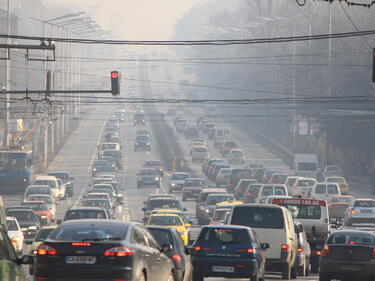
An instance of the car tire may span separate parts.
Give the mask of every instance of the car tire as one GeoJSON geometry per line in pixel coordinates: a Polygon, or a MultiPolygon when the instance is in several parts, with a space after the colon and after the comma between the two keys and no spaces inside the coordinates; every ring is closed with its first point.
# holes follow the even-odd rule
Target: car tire
{"type": "Polygon", "coordinates": [[[282,279],[285,280],[290,280],[291,278],[291,266],[288,264],[283,264],[282,267],[282,279]]]}
{"type": "Polygon", "coordinates": [[[204,277],[200,274],[195,272],[193,272],[193,275],[192,280],[195,281],[204,281],[204,277]]]}
{"type": "Polygon", "coordinates": [[[255,276],[250,277],[250,281],[259,281],[260,280],[258,275],[258,271],[255,276]]]}

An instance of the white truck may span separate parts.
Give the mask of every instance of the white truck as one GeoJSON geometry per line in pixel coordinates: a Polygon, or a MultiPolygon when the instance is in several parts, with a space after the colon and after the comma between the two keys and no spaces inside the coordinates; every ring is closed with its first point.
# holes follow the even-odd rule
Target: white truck
{"type": "Polygon", "coordinates": [[[319,170],[319,166],[317,156],[314,154],[295,154],[294,159],[295,175],[297,176],[313,178],[317,179],[319,170]]]}

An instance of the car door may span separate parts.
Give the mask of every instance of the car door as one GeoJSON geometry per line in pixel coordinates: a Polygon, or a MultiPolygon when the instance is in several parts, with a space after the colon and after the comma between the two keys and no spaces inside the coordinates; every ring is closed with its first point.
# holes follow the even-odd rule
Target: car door
{"type": "Polygon", "coordinates": [[[155,250],[151,247],[149,245],[148,240],[146,236],[145,230],[140,226],[136,226],[134,229],[133,238],[135,242],[139,245],[141,252],[143,262],[144,261],[147,268],[149,281],[155,280],[156,281],[160,271],[158,269],[160,265],[156,258],[155,250]]]}

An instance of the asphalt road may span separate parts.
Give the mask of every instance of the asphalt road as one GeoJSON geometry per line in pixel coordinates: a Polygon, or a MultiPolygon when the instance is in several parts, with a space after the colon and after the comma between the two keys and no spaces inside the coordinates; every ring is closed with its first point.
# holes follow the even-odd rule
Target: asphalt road
{"type": "MultiPolygon", "coordinates": [[[[89,173],[91,164],[96,155],[96,148],[100,139],[105,121],[109,114],[114,108],[100,108],[95,111],[83,115],[78,127],[72,134],[67,143],[62,149],[60,154],[50,166],[48,170],[66,170],[70,172],[75,179],[74,184],[74,196],[60,202],[57,208],[57,218],[62,219],[67,209],[80,204],[82,193],[89,187],[90,179],[89,173]]],[[[160,159],[158,147],[152,142],[151,152],[137,151],[133,151],[133,146],[136,129],[131,121],[133,113],[133,107],[130,105],[126,105],[127,118],[121,125],[121,132],[123,156],[123,169],[119,174],[120,184],[122,185],[125,204],[117,208],[116,214],[117,219],[142,221],[143,213],[141,209],[143,206],[143,202],[149,194],[158,193],[166,193],[168,188],[168,179],[171,172],[168,170],[162,181],[162,185],[160,189],[152,188],[144,188],[138,189],[136,186],[136,173],[141,167],[146,160],[160,159]]],[[[286,172],[290,172],[289,168],[279,159],[265,149],[253,140],[244,132],[235,129],[231,129],[232,137],[237,140],[246,153],[248,161],[264,163],[269,167],[277,168],[286,172]]],[[[192,200],[186,202],[182,202],[184,207],[188,209],[188,215],[193,221],[193,233],[199,231],[199,227],[196,223],[195,214],[195,202],[192,200]]],[[[190,141],[175,132],[177,138],[186,158],[190,159],[188,150],[190,141]]],[[[6,206],[19,205],[22,199],[21,195],[5,195],[4,198],[6,206]]],[[[201,170],[201,163],[188,161],[193,171],[199,174],[201,170]]],[[[209,143],[210,155],[219,156],[218,149],[209,143]]],[[[296,279],[299,280],[318,280],[317,275],[310,275],[312,276],[296,279]]],[[[279,275],[267,275],[267,280],[277,280],[281,279],[279,275]]],[[[172,119],[175,117],[167,117],[167,121],[172,127],[172,119]]],[[[223,121],[217,120],[218,123],[223,122],[222,126],[230,126],[223,121]]],[[[150,126],[146,123],[146,128],[152,133],[150,126]]],[[[208,280],[224,280],[220,278],[211,278],[208,280]]],[[[177,198],[181,199],[181,194],[176,194],[177,198]]],[[[196,121],[192,118],[188,118],[192,122],[196,121]]],[[[360,195],[360,191],[354,190],[360,195]]],[[[199,111],[199,108],[193,109],[199,111]]]]}

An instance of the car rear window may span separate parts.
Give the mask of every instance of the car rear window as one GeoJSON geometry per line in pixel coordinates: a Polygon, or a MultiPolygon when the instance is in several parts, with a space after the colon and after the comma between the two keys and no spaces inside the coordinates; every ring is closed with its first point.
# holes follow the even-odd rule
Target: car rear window
{"type": "Polygon", "coordinates": [[[151,225],[170,226],[182,226],[182,222],[180,218],[177,216],[152,216],[150,219],[149,224],[151,225]]]}
{"type": "Polygon", "coordinates": [[[155,239],[159,244],[160,245],[165,245],[165,244],[169,245],[173,245],[173,239],[171,234],[168,230],[158,229],[148,229],[149,231],[155,239]]]}
{"type": "Polygon", "coordinates": [[[209,195],[207,198],[207,205],[216,205],[218,203],[224,202],[230,200],[234,200],[234,199],[233,195],[225,194],[221,195],[209,195]]]}
{"type": "Polygon", "coordinates": [[[352,202],[354,198],[352,197],[348,197],[344,196],[346,197],[333,197],[331,203],[350,203],[352,202]]]}
{"type": "Polygon", "coordinates": [[[326,185],[316,185],[315,192],[317,194],[325,194],[326,192],[326,185]]]}
{"type": "Polygon", "coordinates": [[[198,238],[198,242],[201,242],[213,244],[251,244],[251,238],[249,234],[246,230],[242,229],[215,228],[204,228],[201,232],[198,238]]]}
{"type": "Polygon", "coordinates": [[[12,210],[7,212],[7,216],[9,216],[16,217],[16,218],[18,222],[23,221],[36,221],[36,217],[34,213],[29,211],[14,210],[13,212],[12,210]]]}
{"type": "Polygon", "coordinates": [[[350,244],[371,245],[375,245],[375,236],[369,233],[355,232],[338,232],[332,234],[327,241],[327,244],[350,244]]]}
{"type": "Polygon", "coordinates": [[[52,232],[49,238],[59,241],[87,241],[100,239],[107,240],[115,239],[116,240],[120,240],[124,238],[127,230],[127,226],[121,225],[122,226],[113,225],[107,226],[109,225],[102,225],[104,226],[96,225],[85,226],[79,225],[73,226],[66,226],[57,228],[56,231],[52,232]]]}
{"type": "Polygon", "coordinates": [[[315,219],[317,220],[321,218],[322,210],[321,211],[321,206],[315,206],[297,205],[286,205],[286,206],[290,211],[293,217],[297,219],[315,219]]]}
{"type": "Polygon", "coordinates": [[[49,235],[54,229],[55,228],[50,228],[46,229],[41,229],[38,233],[35,239],[35,241],[40,242],[46,240],[49,235]]]}
{"type": "Polygon", "coordinates": [[[239,207],[234,209],[232,217],[231,224],[236,225],[240,225],[252,227],[257,228],[267,228],[280,229],[284,227],[284,223],[283,216],[281,209],[277,208],[257,207],[239,207]]]}
{"type": "Polygon", "coordinates": [[[370,208],[375,207],[375,201],[371,200],[358,200],[354,202],[353,207],[365,207],[370,208]]]}
{"type": "Polygon", "coordinates": [[[180,202],[176,200],[160,199],[156,199],[158,200],[151,200],[150,203],[150,208],[151,210],[156,209],[182,209],[180,202]]]}
{"type": "Polygon", "coordinates": [[[273,195],[273,187],[271,186],[267,186],[263,188],[262,193],[263,196],[269,196],[273,195]]]}
{"type": "Polygon", "coordinates": [[[76,211],[68,211],[65,217],[65,220],[84,219],[105,219],[106,217],[105,212],[101,210],[78,210],[76,211]]]}
{"type": "Polygon", "coordinates": [[[340,192],[338,191],[339,189],[337,185],[328,184],[327,188],[328,194],[337,194],[340,192]]]}

